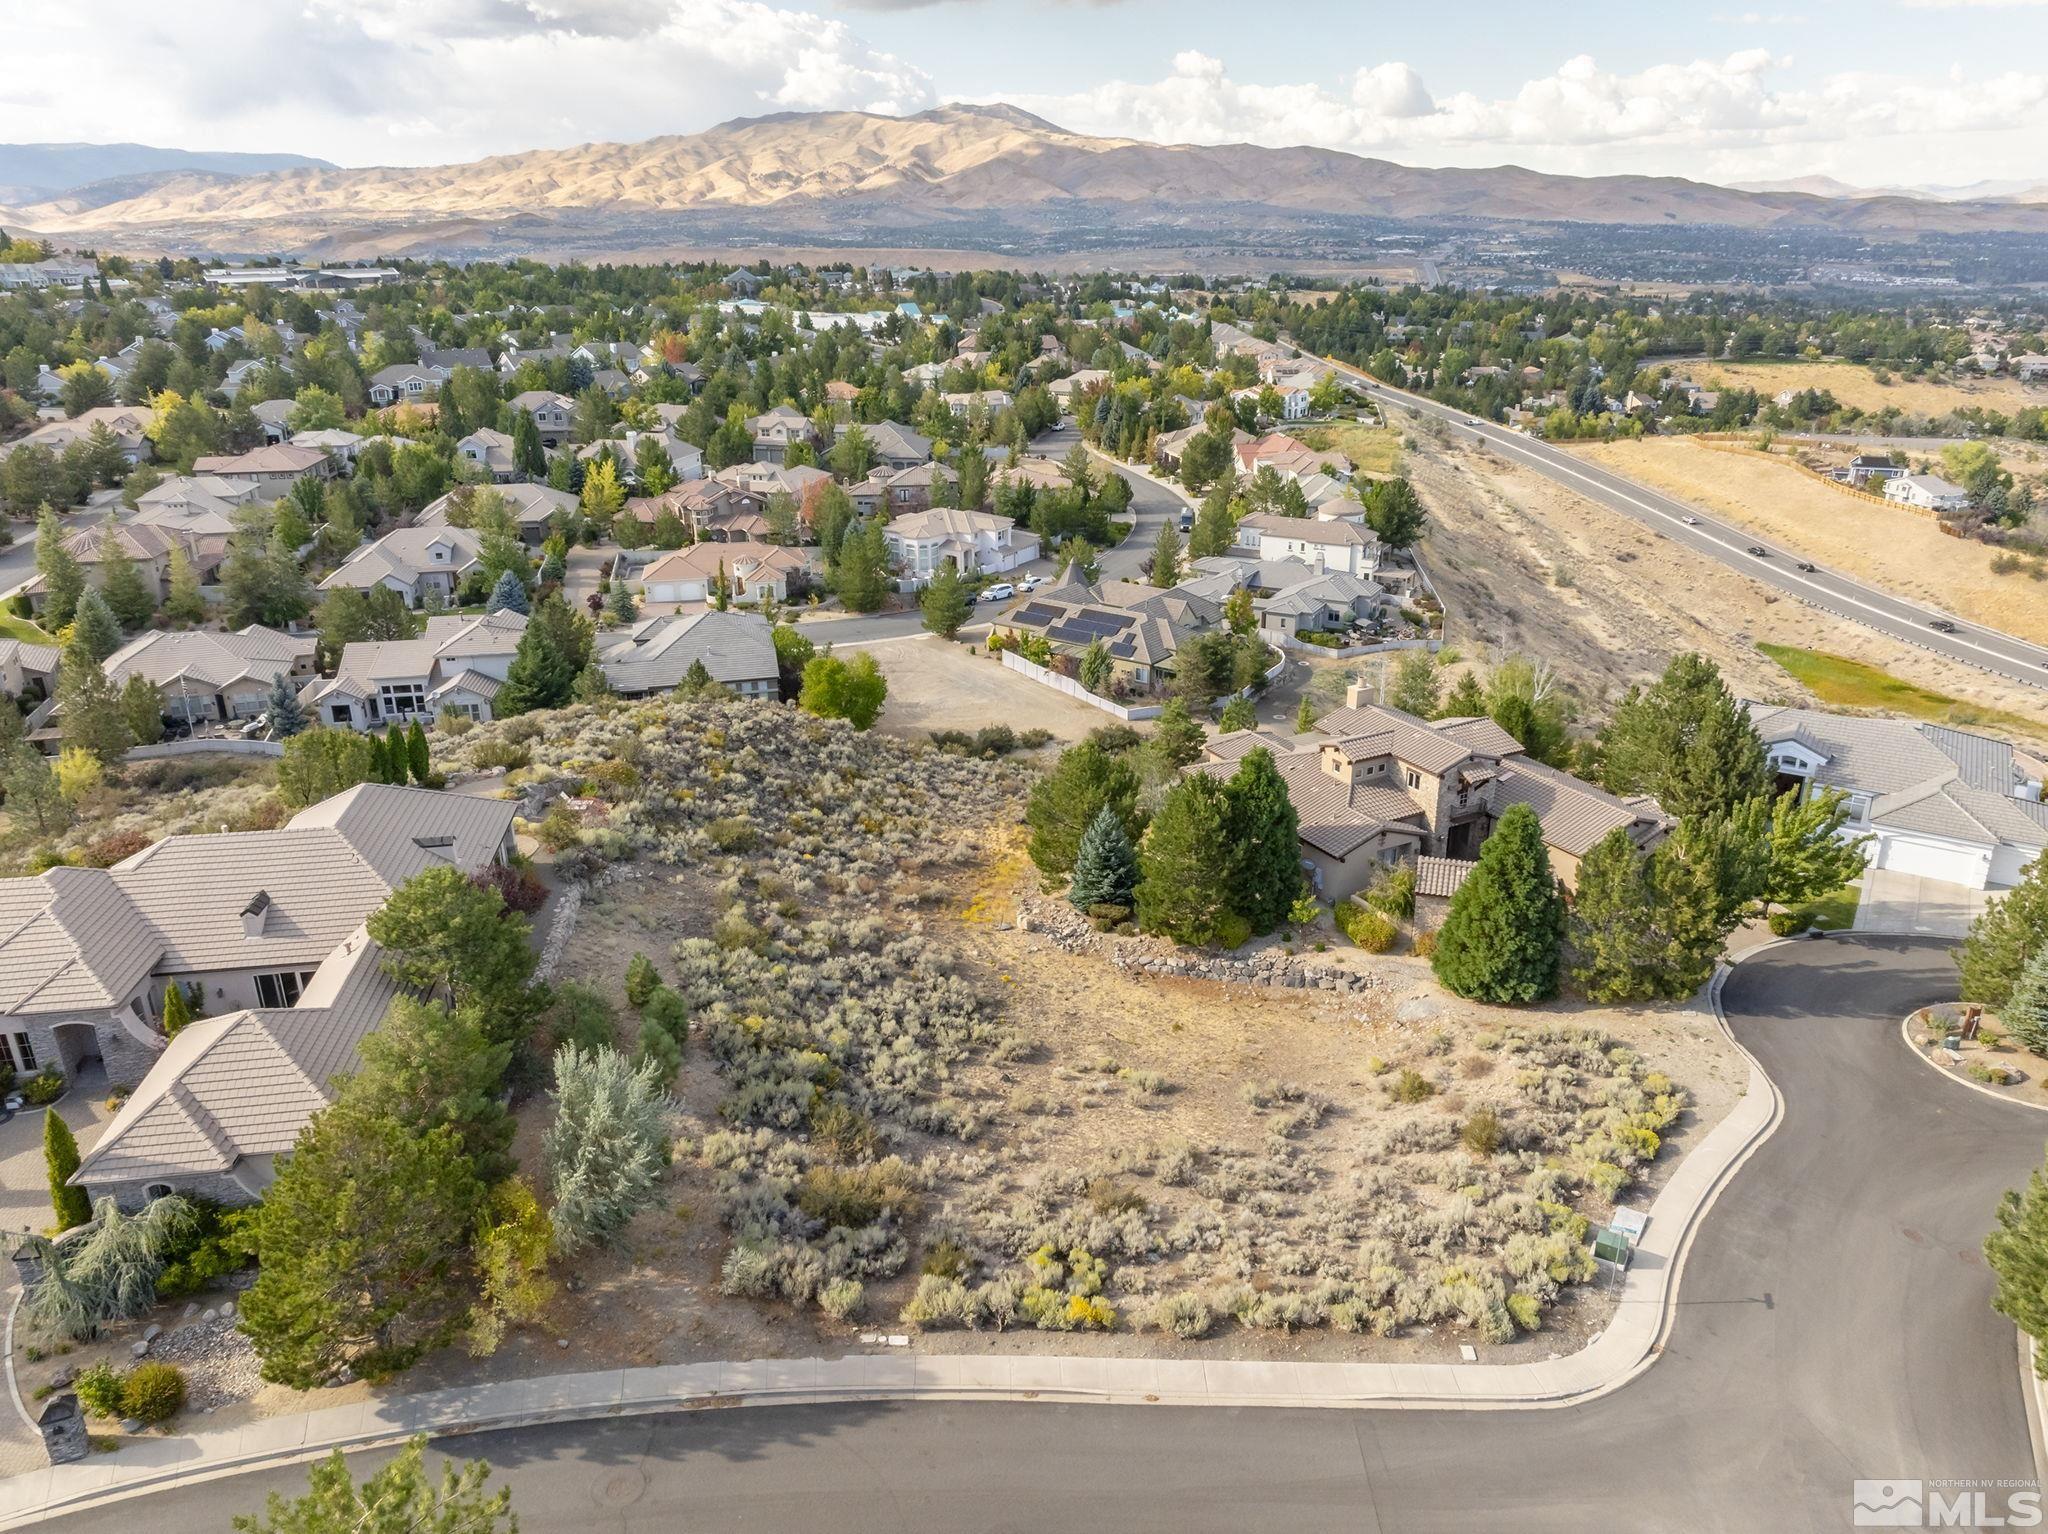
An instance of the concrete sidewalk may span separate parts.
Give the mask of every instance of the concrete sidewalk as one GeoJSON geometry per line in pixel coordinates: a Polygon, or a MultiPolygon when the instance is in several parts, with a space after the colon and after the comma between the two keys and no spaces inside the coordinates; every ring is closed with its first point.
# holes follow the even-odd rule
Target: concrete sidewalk
{"type": "MultiPolygon", "coordinates": [[[[27,1527],[60,1512],[139,1495],[170,1484],[402,1441],[416,1434],[440,1436],[541,1423],[718,1407],[897,1401],[1037,1401],[1059,1403],[1327,1408],[1526,1409],[1574,1405],[1620,1387],[1652,1361],[1669,1322],[1687,1247],[1702,1212],[1780,1117],[1779,1093],[1751,1057],[1746,1092],[1727,1115],[1681,1160],[1650,1208],[1647,1228],[1621,1286],[1614,1320],[1590,1345],[1570,1357],[1509,1365],[1335,1363],[873,1354],[826,1358],[716,1362],[553,1376],[391,1397],[209,1433],[133,1441],[113,1455],[0,1481],[0,1528],[27,1527]]],[[[1729,970],[1723,968],[1708,992],[1724,1031],[1718,997],[1729,970]]]]}

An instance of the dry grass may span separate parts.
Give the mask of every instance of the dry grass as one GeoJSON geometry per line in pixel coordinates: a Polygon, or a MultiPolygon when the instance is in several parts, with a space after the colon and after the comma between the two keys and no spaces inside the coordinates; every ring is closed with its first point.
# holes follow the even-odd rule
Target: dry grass
{"type": "Polygon", "coordinates": [[[1375,477],[1389,477],[1402,472],[1403,456],[1398,432],[1354,422],[1334,422],[1296,430],[1291,434],[1313,449],[1340,451],[1351,459],[1360,473],[1375,477]]]}
{"type": "Polygon", "coordinates": [[[2010,413],[2023,407],[2048,405],[2048,386],[2022,383],[2013,378],[1965,378],[1955,382],[1904,379],[1893,371],[1891,384],[1880,383],[1870,367],[1843,362],[1721,362],[1680,364],[1703,389],[1750,388],[1767,400],[1784,390],[1827,390],[1843,405],[1872,413],[1890,408],[1917,415],[1934,416],[1973,407],[2010,413]]]}
{"type": "MultiPolygon", "coordinates": [[[[1058,743],[1072,743],[1103,724],[1115,721],[1113,716],[1007,669],[978,645],[972,654],[967,645],[928,636],[874,645],[871,650],[889,682],[889,697],[876,727],[881,733],[922,741],[938,729],[972,730],[1003,723],[1021,730],[1034,727],[1050,730],[1058,743]]],[[[821,646],[830,641],[830,625],[820,624],[805,631],[821,646]]],[[[863,648],[857,643],[841,647],[849,650],[863,648]]]]}
{"type": "Polygon", "coordinates": [[[1592,445],[1578,450],[1603,465],[1684,499],[1826,565],[1903,597],[1945,608],[1975,622],[2037,642],[2048,642],[2048,588],[2019,574],[2000,576],[1990,570],[1996,552],[1988,546],[1944,535],[1933,521],[1832,490],[1784,461],[1766,454],[1720,451],[1680,438],[1651,438],[1635,442],[1592,445]]]}

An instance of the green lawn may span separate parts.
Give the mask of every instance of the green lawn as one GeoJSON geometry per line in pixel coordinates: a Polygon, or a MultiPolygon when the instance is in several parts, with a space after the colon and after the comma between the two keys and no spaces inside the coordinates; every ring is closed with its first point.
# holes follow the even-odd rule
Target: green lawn
{"type": "Polygon", "coordinates": [[[0,611],[0,638],[12,639],[28,643],[43,644],[53,644],[56,640],[30,620],[5,611],[0,611]]]}
{"type": "Polygon", "coordinates": [[[2048,736],[2048,724],[2034,717],[1967,704],[1939,692],[1899,679],[1873,666],[1824,652],[1760,642],[1757,649],[1803,684],[1822,702],[1840,707],[1880,709],[1963,728],[1982,728],[2041,739],[2048,736]]]}
{"type": "Polygon", "coordinates": [[[1852,885],[1793,909],[1794,914],[1803,919],[1802,925],[1827,930],[1846,930],[1852,926],[1860,898],[1860,887],[1852,885]]]}

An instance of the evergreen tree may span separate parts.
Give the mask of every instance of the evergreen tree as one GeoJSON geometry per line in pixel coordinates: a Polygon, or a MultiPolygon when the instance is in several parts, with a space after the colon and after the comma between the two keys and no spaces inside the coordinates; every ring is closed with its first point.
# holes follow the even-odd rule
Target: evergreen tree
{"type": "Polygon", "coordinates": [[[887,545],[880,520],[875,518],[862,526],[848,531],[841,542],[834,577],[834,589],[844,605],[852,612],[874,612],[882,606],[889,588],[891,567],[887,545]]]}
{"type": "Polygon", "coordinates": [[[1142,929],[1188,945],[1235,944],[1244,938],[1244,921],[1234,910],[1233,895],[1240,864],[1230,838],[1230,797],[1222,783],[1205,773],[1182,777],[1166,794],[1140,846],[1140,880],[1136,893],[1136,913],[1142,929]]]}
{"type": "Polygon", "coordinates": [[[1236,519],[1233,513],[1231,485],[1219,485],[1204,499],[1194,520],[1188,541],[1187,554],[1190,561],[1203,558],[1224,556],[1230,552],[1236,536],[1236,519]]]}
{"type": "Polygon", "coordinates": [[[75,555],[66,547],[64,531],[55,507],[46,502],[40,508],[35,549],[36,567],[44,582],[43,619],[52,630],[70,624],[85,587],[84,573],[75,555]]]}
{"type": "Polygon", "coordinates": [[[48,1186],[58,1231],[68,1230],[86,1223],[91,1217],[90,1200],[84,1188],[71,1185],[69,1180],[78,1169],[81,1160],[73,1132],[54,1106],[45,1110],[43,1135],[48,1186]]]}
{"type": "Polygon", "coordinates": [[[1086,912],[1097,906],[1121,907],[1127,911],[1133,906],[1138,873],[1136,853],[1122,821],[1114,810],[1105,805],[1090,823],[1079,844],[1068,899],[1076,908],[1086,912]]]}
{"type": "Polygon", "coordinates": [[[2019,1329],[2038,1341],[2048,1341],[2048,1180],[2039,1168],[2031,1174],[2026,1191],[2008,1190],[1997,1209],[1997,1228],[1984,1242],[1985,1258],[1998,1279],[1992,1307],[2015,1322],[2019,1329]]]}
{"type": "Polygon", "coordinates": [[[1656,994],[1661,945],[1656,927],[1653,889],[1648,859],[1619,826],[1591,848],[1581,862],[1569,922],[1569,947],[1572,978],[1591,1001],[1606,1003],[1643,999],[1656,994]]]}
{"type": "Polygon", "coordinates": [[[199,623],[206,617],[206,604],[196,572],[188,554],[182,545],[174,545],[169,553],[167,570],[168,592],[163,608],[165,619],[175,623],[199,623]]]}
{"type": "Polygon", "coordinates": [[[610,683],[598,661],[593,658],[578,675],[572,693],[572,701],[579,703],[593,703],[611,695],[610,683]]]}
{"type": "Polygon", "coordinates": [[[415,785],[426,786],[432,771],[428,741],[420,719],[417,714],[409,724],[406,739],[406,758],[410,776],[415,785]]]}
{"type": "Polygon", "coordinates": [[[1170,588],[1179,583],[1182,545],[1179,531],[1171,519],[1162,523],[1155,545],[1152,561],[1151,582],[1155,587],[1170,588]]]}
{"type": "Polygon", "coordinates": [[[1537,816],[1526,804],[1510,805],[1481,848],[1477,865],[1456,892],[1431,961],[1439,981],[1455,994],[1499,1005],[1520,1005],[1549,998],[1556,991],[1566,908],[1550,863],[1537,816]]]}
{"type": "Polygon", "coordinates": [[[2048,855],[2030,863],[2018,885],[1988,903],[1973,923],[1955,958],[1960,970],[1960,992],[1963,1000],[1983,1003],[2000,1012],[2006,1005],[2028,958],[2048,945],[2048,855]]]}
{"type": "Polygon", "coordinates": [[[77,603],[69,640],[70,647],[83,646],[97,660],[103,662],[121,647],[121,628],[103,595],[96,589],[88,587],[77,603]]]}
{"type": "Polygon", "coordinates": [[[1464,718],[1484,716],[1487,712],[1483,692],[1475,671],[1467,670],[1459,678],[1435,712],[1436,718],[1464,718]]]}
{"type": "Polygon", "coordinates": [[[1436,660],[1427,650],[1416,650],[1405,653],[1395,665],[1386,700],[1390,706],[1424,719],[1432,718],[1438,709],[1440,682],[1436,660]]]}
{"type": "Polygon", "coordinates": [[[470,1243],[487,1198],[456,1129],[445,1125],[421,1134],[389,1115],[353,1104],[336,1104],[315,1115],[278,1171],[252,1221],[259,1262],[258,1279],[240,1303],[240,1328],[256,1348],[265,1378],[303,1390],[327,1384],[344,1365],[372,1381],[388,1378],[462,1333],[475,1292],[470,1243]]]}
{"type": "Polygon", "coordinates": [[[236,1534],[517,1534],[508,1489],[486,1492],[490,1467],[479,1459],[460,1467],[444,1463],[438,1482],[424,1469],[425,1439],[424,1435],[413,1438],[395,1458],[383,1465],[358,1486],[341,1449],[311,1467],[308,1494],[291,1502],[272,1492],[262,1517],[238,1516],[232,1524],[236,1534]]]}
{"type": "Polygon", "coordinates": [[[953,559],[943,559],[919,598],[925,630],[951,640],[971,614],[972,604],[953,559]]]}
{"type": "Polygon", "coordinates": [[[366,776],[362,781],[384,784],[390,782],[390,769],[384,738],[381,734],[373,731],[367,733],[366,740],[368,751],[366,776]]]}
{"type": "Polygon", "coordinates": [[[173,1037],[193,1021],[191,1006],[183,986],[174,980],[166,984],[162,1015],[163,1028],[167,1038],[173,1037]]]}
{"type": "Polygon", "coordinates": [[[1099,637],[1091,641],[1083,653],[1078,670],[1078,679],[1087,690],[1098,695],[1105,693],[1112,680],[1114,672],[1113,658],[1103,641],[1099,637]]]}
{"type": "Polygon", "coordinates": [[[1999,1018],[2008,1031],[2028,1049],[2038,1055],[2048,1054],[2048,944],[2035,949],[2027,959],[2004,1007],[2000,1009],[1999,1018]]]}
{"type": "Polygon", "coordinates": [[[1298,816],[1271,753],[1262,747],[1248,753],[1226,786],[1229,813],[1228,832],[1234,851],[1237,872],[1232,895],[1233,908],[1249,922],[1255,935],[1283,926],[1303,888],[1298,816]]]}
{"type": "Polygon", "coordinates": [[[115,520],[110,513],[100,547],[101,597],[124,631],[134,631],[147,623],[157,608],[156,592],[116,536],[115,520]]]}
{"type": "Polygon", "coordinates": [[[585,1052],[572,1043],[563,1045],[555,1054],[554,1116],[543,1139],[543,1153],[554,1203],[552,1217],[558,1250],[569,1251],[613,1238],[641,1208],[659,1195],[660,1179],[669,1161],[669,1099],[661,1081],[661,1064],[651,1061],[635,1064],[609,1047],[585,1052]]]}
{"type": "Polygon", "coordinates": [[[162,739],[164,731],[164,699],[160,687],[139,671],[128,676],[118,692],[118,709],[133,743],[139,745],[154,744],[162,739]]]}
{"type": "Polygon", "coordinates": [[[1766,910],[1773,904],[1791,907],[1819,898],[1843,887],[1863,871],[1868,836],[1842,837],[1848,819],[1847,796],[1839,790],[1821,789],[1801,800],[1795,790],[1780,796],[1772,806],[1766,880],[1761,894],[1766,910]]]}
{"type": "Polygon", "coordinates": [[[1612,792],[1625,795],[1653,793],[1666,811],[1681,818],[1730,810],[1741,802],[1770,794],[1773,781],[1760,738],[1711,660],[1691,653],[1674,657],[1657,683],[1646,691],[1631,688],[1604,734],[1604,785],[1612,792]]]}
{"type": "Polygon", "coordinates": [[[1374,482],[1365,496],[1367,525],[1385,547],[1396,550],[1408,548],[1420,538],[1427,521],[1420,502],[1408,481],[1404,478],[1374,482]]]}
{"type": "Polygon", "coordinates": [[[119,762],[133,738],[123,717],[118,694],[107,677],[98,657],[88,645],[75,639],[65,647],[59,670],[59,690],[61,737],[63,748],[84,750],[109,768],[119,762]]]}
{"type": "Polygon", "coordinates": [[[282,741],[299,734],[309,727],[309,719],[289,676],[281,671],[274,678],[266,703],[271,738],[282,741]]]}
{"type": "Polygon", "coordinates": [[[499,717],[508,717],[536,709],[559,707],[570,700],[583,661],[575,660],[563,650],[560,625],[544,621],[551,604],[564,607],[558,594],[550,594],[540,603],[540,609],[522,635],[504,685],[494,702],[493,711],[499,717]]]}
{"type": "Polygon", "coordinates": [[[513,570],[507,569],[499,573],[486,604],[486,613],[508,611],[524,615],[530,613],[531,606],[525,584],[513,570]]]}
{"type": "Polygon", "coordinates": [[[637,600],[628,580],[615,577],[606,598],[605,609],[607,616],[616,624],[624,626],[634,623],[638,617],[637,600]]]}
{"type": "Polygon", "coordinates": [[[1295,734],[1307,734],[1313,730],[1316,719],[1316,711],[1313,699],[1305,691],[1299,702],[1295,722],[1295,734]]]}
{"type": "Polygon", "coordinates": [[[515,408],[512,434],[514,462],[519,472],[530,480],[544,480],[548,471],[546,455],[537,424],[530,411],[515,408]]]}
{"type": "Polygon", "coordinates": [[[410,761],[404,732],[395,720],[388,725],[384,743],[383,761],[386,772],[385,782],[394,786],[403,786],[410,776],[410,761]]]}
{"type": "Polygon", "coordinates": [[[70,813],[48,758],[30,744],[19,742],[0,752],[0,792],[4,792],[9,813],[16,823],[46,835],[62,830],[70,823],[70,813]]]}
{"type": "Polygon", "coordinates": [[[314,727],[286,739],[278,771],[278,789],[287,806],[296,809],[317,803],[358,783],[384,781],[377,759],[382,744],[376,735],[365,736],[348,729],[314,727]]]}
{"type": "Polygon", "coordinates": [[[516,1125],[501,1098],[504,1075],[513,1051],[509,1043],[491,1041],[473,1011],[452,1012],[440,1004],[399,995],[378,1028],[361,1039],[358,1068],[342,1082],[337,1100],[395,1120],[417,1135],[445,1126],[454,1131],[478,1179],[489,1185],[509,1175],[517,1166],[510,1149],[516,1125]]]}
{"type": "Polygon", "coordinates": [[[1184,768],[1201,759],[1208,737],[1202,726],[1193,719],[1184,701],[1177,697],[1168,700],[1155,722],[1149,748],[1164,762],[1175,769],[1184,768]]]}
{"type": "Polygon", "coordinates": [[[368,920],[369,935],[384,949],[384,970],[399,984],[421,995],[442,999],[454,1010],[472,1009],[493,1041],[519,1042],[545,999],[531,984],[536,957],[529,943],[530,924],[525,917],[507,911],[498,890],[479,885],[445,864],[428,868],[403,883],[368,920]]]}
{"type": "Polygon", "coordinates": [[[1234,695],[1227,702],[1218,720],[1219,733],[1230,733],[1257,728],[1258,722],[1254,707],[1249,700],[1241,696],[1234,695]]]}
{"type": "Polygon", "coordinates": [[[1048,880],[1065,879],[1074,868],[1082,836],[1104,806],[1113,810],[1124,826],[1128,838],[1134,839],[1144,823],[1138,807],[1139,779],[1129,762],[1106,752],[1098,745],[1086,741],[1065,751],[1054,766],[1031,790],[1025,817],[1031,832],[1027,848],[1035,865],[1048,880]]]}

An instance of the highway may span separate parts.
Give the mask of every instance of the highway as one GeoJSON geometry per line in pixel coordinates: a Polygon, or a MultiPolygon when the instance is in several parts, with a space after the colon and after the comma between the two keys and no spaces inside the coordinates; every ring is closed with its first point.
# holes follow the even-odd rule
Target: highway
{"type": "MultiPolygon", "coordinates": [[[[1426,398],[1385,387],[1358,368],[1322,358],[1381,406],[1437,419],[1463,435],[1565,487],[1772,588],[1836,616],[1948,658],[2031,686],[2048,687],[2048,649],[1896,596],[1818,565],[1809,571],[1799,567],[1808,557],[1716,518],[1697,507],[1623,477],[1544,442],[1426,398]],[[1937,619],[1954,624],[1952,634],[1931,627],[1937,619]],[[1747,551],[1754,547],[1768,551],[1762,558],[1747,551]]],[[[1874,512],[1873,529],[1882,532],[1874,512]]]]}
{"type": "MultiPolygon", "coordinates": [[[[1782,1090],[1785,1116],[1704,1216],[1686,1257],[1674,1318],[1656,1363],[1614,1392],[1567,1408],[1529,1411],[1307,1410],[946,1404],[740,1409],[535,1427],[439,1441],[442,1453],[487,1459],[511,1490],[526,1534],[632,1531],[1013,1531],[1076,1528],[1228,1534],[1373,1531],[1826,1530],[1849,1528],[1854,1480],[1977,1481],[2027,1489],[2037,1476],[2012,1325],[1989,1309],[1992,1280],[1979,1251],[1999,1194],[2040,1164],[2044,1117],[1938,1076],[1909,1052],[1898,1019],[1914,1006],[1955,994],[1947,947],[1926,940],[1845,936],[1785,945],[1738,966],[1723,995],[1732,1028],[1782,1090]]],[[[214,1534],[271,1492],[303,1489],[305,1467],[287,1465],[44,1521],[45,1534],[79,1534],[147,1522],[152,1534],[214,1534]]],[[[358,1475],[387,1456],[355,1455],[358,1475]]]]}

